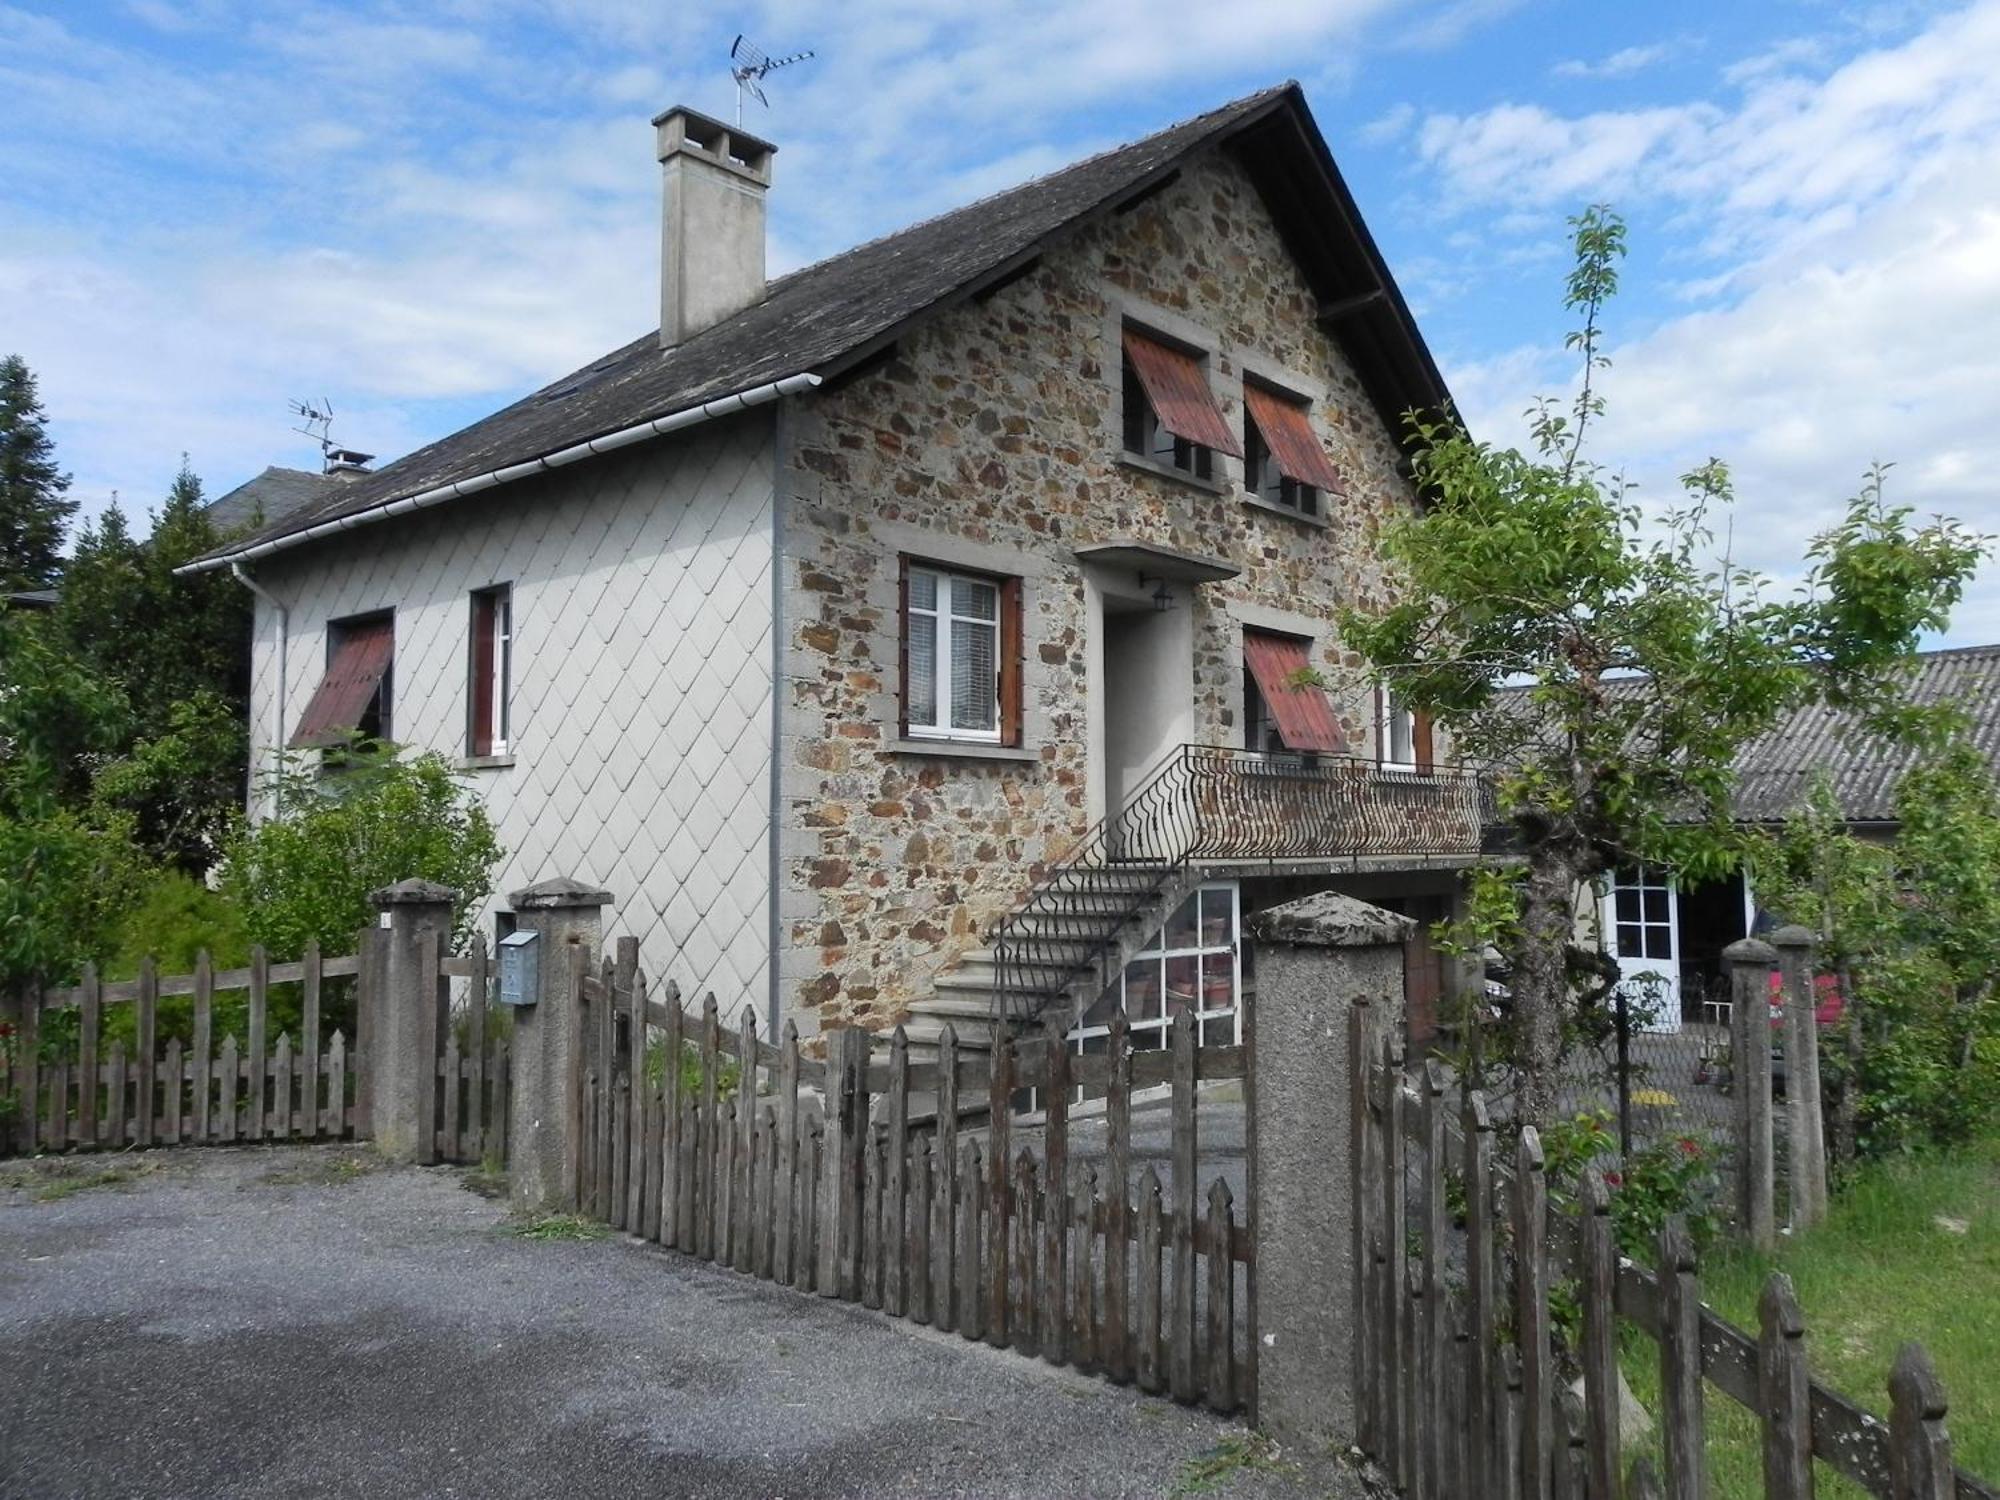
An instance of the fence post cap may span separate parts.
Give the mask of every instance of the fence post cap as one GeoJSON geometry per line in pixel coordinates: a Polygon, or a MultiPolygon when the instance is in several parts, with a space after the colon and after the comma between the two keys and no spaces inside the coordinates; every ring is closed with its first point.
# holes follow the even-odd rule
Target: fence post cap
{"type": "Polygon", "coordinates": [[[509,894],[509,904],[517,911],[607,906],[614,903],[610,892],[569,877],[557,877],[541,881],[509,894]]]}
{"type": "Polygon", "coordinates": [[[1733,942],[1724,948],[1721,956],[1725,962],[1734,965],[1771,965],[1777,962],[1778,954],[1769,942],[1753,937],[1747,937],[1733,942]]]}
{"type": "Polygon", "coordinates": [[[451,904],[456,900],[457,892],[441,884],[413,877],[373,891],[370,898],[374,905],[384,909],[399,905],[430,904],[451,904]]]}
{"type": "Polygon", "coordinates": [[[1286,943],[1301,946],[1354,947],[1401,945],[1414,935],[1419,925],[1413,918],[1381,908],[1339,892],[1322,891],[1252,915],[1245,924],[1260,941],[1286,943]]]}
{"type": "Polygon", "coordinates": [[[1777,929],[1769,935],[1769,943],[1777,948],[1810,948],[1816,946],[1818,939],[1813,931],[1801,925],[1789,924],[1777,929]]]}

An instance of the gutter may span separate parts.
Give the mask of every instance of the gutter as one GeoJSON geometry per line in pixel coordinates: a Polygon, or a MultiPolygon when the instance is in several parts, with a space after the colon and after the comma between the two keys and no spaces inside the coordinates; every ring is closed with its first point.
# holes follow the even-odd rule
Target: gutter
{"type": "Polygon", "coordinates": [[[674,431],[689,428],[820,386],[823,377],[810,372],[803,372],[662,416],[537,458],[396,499],[240,549],[197,560],[174,570],[177,577],[239,565],[316,540],[397,516],[407,514],[635,444],[674,431]]]}
{"type": "MultiPolygon", "coordinates": [[[[229,564],[232,575],[257,598],[269,606],[276,615],[278,631],[276,677],[274,753],[283,755],[286,740],[285,731],[289,629],[289,609],[246,571],[239,560],[229,564]]],[[[247,795],[254,797],[255,790],[253,773],[247,795]]]]}

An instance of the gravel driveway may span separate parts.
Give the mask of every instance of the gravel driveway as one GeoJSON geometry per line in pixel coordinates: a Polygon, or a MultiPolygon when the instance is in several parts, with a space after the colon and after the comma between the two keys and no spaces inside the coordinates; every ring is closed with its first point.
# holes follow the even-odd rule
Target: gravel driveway
{"type": "Polygon", "coordinates": [[[11,1496],[740,1496],[1147,1496],[1198,1492],[1237,1496],[1353,1496],[1359,1486],[1323,1460],[1283,1454],[1284,1469],[1232,1462],[1244,1430],[1206,1415],[838,1303],[777,1289],[628,1240],[527,1239],[455,1169],[378,1168],[356,1148],[303,1147],[157,1152],[109,1163],[124,1179],[98,1182],[108,1162],[0,1165],[0,1495],[11,1496]],[[1219,1473],[1191,1490],[1204,1455],[1219,1473]]]}

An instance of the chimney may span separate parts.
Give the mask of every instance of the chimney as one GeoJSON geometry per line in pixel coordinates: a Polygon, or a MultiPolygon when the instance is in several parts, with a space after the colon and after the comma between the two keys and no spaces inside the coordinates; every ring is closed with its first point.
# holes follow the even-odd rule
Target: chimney
{"type": "Polygon", "coordinates": [[[329,447],[323,451],[323,471],[326,476],[346,480],[358,478],[373,472],[368,467],[375,455],[338,447],[329,447]]]}
{"type": "Polygon", "coordinates": [[[668,349],[763,298],[765,287],[765,203],[775,146],[685,107],[675,107],[655,118],[657,152],[664,174],[660,342],[668,349]]]}

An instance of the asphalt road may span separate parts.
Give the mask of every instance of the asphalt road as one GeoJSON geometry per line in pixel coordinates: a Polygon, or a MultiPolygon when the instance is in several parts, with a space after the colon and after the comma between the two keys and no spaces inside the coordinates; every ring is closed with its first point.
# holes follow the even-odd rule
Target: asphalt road
{"type": "MultiPolygon", "coordinates": [[[[684,1496],[1156,1496],[1185,1491],[1202,1456],[1243,1435],[1240,1427],[1082,1376],[826,1300],[780,1290],[625,1239],[533,1240],[514,1233],[501,1206],[468,1190],[455,1169],[375,1169],[353,1148],[301,1147],[161,1152],[117,1159],[143,1175],[68,1192],[37,1163],[0,1164],[0,1496],[684,1496]]],[[[1319,1456],[1284,1454],[1299,1470],[1229,1467],[1200,1492],[1232,1496],[1356,1496],[1359,1486],[1319,1456]]],[[[88,1183],[104,1159],[80,1167],[88,1183]]]]}

